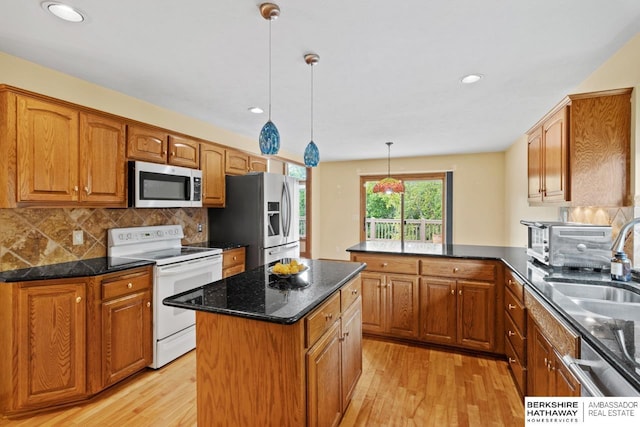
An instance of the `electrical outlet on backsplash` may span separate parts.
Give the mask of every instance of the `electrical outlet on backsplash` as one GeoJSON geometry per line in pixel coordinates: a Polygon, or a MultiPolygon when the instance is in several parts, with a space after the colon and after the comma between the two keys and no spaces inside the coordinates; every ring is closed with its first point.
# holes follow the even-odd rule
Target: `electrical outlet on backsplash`
{"type": "Polygon", "coordinates": [[[185,236],[182,244],[198,243],[207,240],[208,231],[198,232],[198,224],[208,224],[207,208],[139,209],[117,209],[57,208],[53,209],[22,208],[18,209],[0,209],[0,271],[4,271],[107,256],[107,229],[114,228],[154,225],[182,224],[185,236]],[[73,244],[73,231],[82,231],[84,238],[81,244],[73,244]]]}

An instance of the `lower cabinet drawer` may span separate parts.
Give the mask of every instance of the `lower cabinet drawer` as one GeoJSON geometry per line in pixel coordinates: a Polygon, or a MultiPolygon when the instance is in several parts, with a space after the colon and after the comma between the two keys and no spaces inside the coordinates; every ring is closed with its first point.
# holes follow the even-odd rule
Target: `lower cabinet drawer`
{"type": "Polygon", "coordinates": [[[524,332],[526,327],[526,318],[524,305],[517,299],[510,290],[506,290],[504,294],[505,312],[508,312],[512,319],[515,324],[520,331],[524,332]]]}
{"type": "Polygon", "coordinates": [[[526,389],[526,382],[527,370],[523,366],[520,360],[517,356],[514,350],[509,341],[510,340],[505,340],[505,350],[508,360],[509,365],[514,377],[516,385],[521,394],[521,395],[525,395],[526,389]]]}
{"type": "Polygon", "coordinates": [[[323,334],[327,330],[339,319],[341,312],[340,303],[341,305],[340,292],[337,292],[326,302],[312,313],[306,317],[305,321],[306,331],[306,346],[311,347],[323,334]]]}
{"type": "Polygon", "coordinates": [[[508,312],[505,312],[504,319],[505,317],[505,334],[508,340],[511,344],[517,355],[519,360],[524,361],[526,353],[526,340],[521,330],[516,326],[508,312]]]}
{"type": "Polygon", "coordinates": [[[149,289],[151,285],[151,279],[149,275],[145,273],[129,276],[113,281],[106,281],[102,282],[102,299],[106,300],[140,291],[149,289]]]}
{"type": "Polygon", "coordinates": [[[359,275],[349,283],[342,288],[340,292],[341,294],[341,310],[344,311],[360,296],[361,292],[361,279],[359,275]]]}

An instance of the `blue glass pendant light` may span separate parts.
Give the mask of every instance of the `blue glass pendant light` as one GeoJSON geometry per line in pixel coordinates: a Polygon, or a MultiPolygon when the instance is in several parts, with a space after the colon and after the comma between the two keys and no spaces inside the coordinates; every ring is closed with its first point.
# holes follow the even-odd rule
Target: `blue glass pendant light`
{"type": "Polygon", "coordinates": [[[310,65],[311,69],[311,139],[304,152],[304,162],[305,166],[310,167],[316,167],[319,162],[319,151],[317,145],[313,141],[313,65],[319,62],[319,56],[313,53],[309,53],[304,56],[305,62],[310,65]]]}
{"type": "Polygon", "coordinates": [[[271,22],[279,17],[280,11],[279,7],[275,4],[271,3],[264,3],[260,5],[260,11],[263,18],[269,20],[269,117],[267,122],[261,130],[259,137],[259,144],[260,150],[263,155],[274,155],[278,153],[280,146],[280,135],[276,126],[271,119],[271,22]]]}

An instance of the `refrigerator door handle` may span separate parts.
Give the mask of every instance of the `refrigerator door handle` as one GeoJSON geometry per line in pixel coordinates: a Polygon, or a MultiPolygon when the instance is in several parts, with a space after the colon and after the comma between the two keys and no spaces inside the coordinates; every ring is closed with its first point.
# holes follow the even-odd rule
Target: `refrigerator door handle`
{"type": "Polygon", "coordinates": [[[283,219],[283,233],[285,238],[288,238],[290,234],[291,220],[291,211],[292,213],[290,190],[287,182],[285,178],[283,185],[283,201],[282,205],[283,219]]]}

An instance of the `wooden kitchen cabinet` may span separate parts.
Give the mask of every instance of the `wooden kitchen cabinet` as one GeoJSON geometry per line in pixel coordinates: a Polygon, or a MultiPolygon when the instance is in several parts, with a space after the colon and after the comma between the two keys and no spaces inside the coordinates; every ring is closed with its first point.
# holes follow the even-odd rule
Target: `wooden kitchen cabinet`
{"type": "Polygon", "coordinates": [[[80,113],[80,144],[79,149],[80,171],[80,202],[85,202],[91,204],[104,204],[111,207],[126,206],[127,202],[125,179],[126,168],[125,147],[126,127],[123,121],[95,114],[80,113]]]}
{"type": "Polygon", "coordinates": [[[505,274],[504,324],[505,346],[505,351],[510,369],[520,394],[524,396],[526,392],[527,376],[527,336],[526,313],[524,305],[524,287],[509,269],[505,274]]]}
{"type": "Polygon", "coordinates": [[[579,335],[566,327],[539,301],[529,291],[525,291],[524,299],[527,312],[527,353],[526,357],[527,377],[527,386],[526,395],[537,396],[580,396],[581,391],[579,383],[562,360],[561,355],[568,355],[574,358],[579,358],[579,335]]]}
{"type": "Polygon", "coordinates": [[[196,169],[200,169],[200,143],[187,137],[169,134],[168,139],[168,151],[167,164],[196,169]]]}
{"type": "Polygon", "coordinates": [[[132,124],[127,125],[127,158],[131,160],[138,160],[159,163],[167,163],[168,141],[168,135],[165,130],[154,127],[132,124]]]}
{"type": "Polygon", "coordinates": [[[26,282],[4,283],[0,288],[0,346],[4,349],[0,354],[0,414],[15,415],[56,407],[88,399],[111,385],[144,368],[152,362],[152,325],[151,321],[152,266],[147,266],[99,276],[68,279],[52,279],[26,282]]]}
{"type": "Polygon", "coordinates": [[[530,204],[561,203],[577,206],[629,206],[631,202],[630,185],[630,160],[631,88],[573,95],[569,95],[533,127],[528,132],[528,199],[530,204]]]}
{"type": "Polygon", "coordinates": [[[579,397],[581,392],[580,386],[578,381],[564,364],[554,346],[548,341],[538,325],[534,323],[532,326],[530,355],[529,364],[530,388],[527,395],[554,397],[558,396],[565,397],[579,397]]]}
{"type": "Polygon", "coordinates": [[[84,112],[64,104],[27,96],[8,94],[8,98],[15,97],[16,104],[17,190],[16,201],[19,206],[67,206],[72,205],[120,207],[126,206],[125,176],[125,127],[123,122],[112,117],[84,112]]]}
{"type": "Polygon", "coordinates": [[[363,331],[369,333],[411,338],[417,338],[419,321],[418,316],[418,280],[417,276],[397,274],[385,274],[365,271],[361,274],[362,280],[363,316],[362,314],[363,331]]]}
{"type": "Polygon", "coordinates": [[[151,297],[152,277],[148,268],[134,273],[120,274],[103,279],[101,283],[102,299],[102,325],[101,329],[102,337],[101,353],[102,369],[102,388],[105,388],[143,369],[153,362],[152,347],[152,308],[151,297]]]}
{"type": "Polygon", "coordinates": [[[3,389],[7,390],[5,381],[11,382],[12,395],[0,405],[4,411],[11,412],[42,408],[57,404],[78,400],[86,397],[86,281],[78,279],[49,281],[44,287],[41,282],[26,282],[14,287],[17,303],[13,329],[14,348],[10,341],[4,343],[3,352],[15,354],[15,358],[10,365],[4,365],[3,369],[8,375],[3,375],[3,389]]]}
{"type": "Polygon", "coordinates": [[[226,188],[225,179],[225,149],[220,147],[204,143],[200,145],[200,154],[202,173],[202,200],[203,206],[210,207],[225,207],[226,188]]]}
{"type": "Polygon", "coordinates": [[[194,139],[169,133],[167,130],[160,128],[138,124],[129,124],[127,127],[127,158],[133,160],[138,160],[185,167],[197,169],[200,167],[200,143],[194,139]]]}
{"type": "Polygon", "coordinates": [[[493,352],[497,351],[495,330],[497,325],[496,304],[499,295],[496,289],[497,266],[494,262],[440,258],[420,260],[420,339],[425,341],[493,352]]]}
{"type": "Polygon", "coordinates": [[[19,95],[17,99],[17,120],[18,202],[74,202],[78,200],[78,152],[79,136],[78,132],[79,114],[77,110],[56,103],[19,95]]]}
{"type": "Polygon", "coordinates": [[[223,251],[223,278],[229,277],[233,275],[241,273],[245,271],[246,249],[245,247],[241,247],[223,251]]]}
{"type": "Polygon", "coordinates": [[[352,396],[358,380],[362,372],[362,326],[361,282],[360,278],[355,278],[341,289],[340,293],[329,300],[307,317],[307,327],[308,345],[312,346],[307,353],[307,425],[316,427],[335,426],[339,424],[352,396]]]}
{"type": "Polygon", "coordinates": [[[243,175],[252,172],[267,172],[267,159],[258,156],[254,156],[237,150],[227,149],[225,152],[225,173],[229,175],[243,175]]]}

